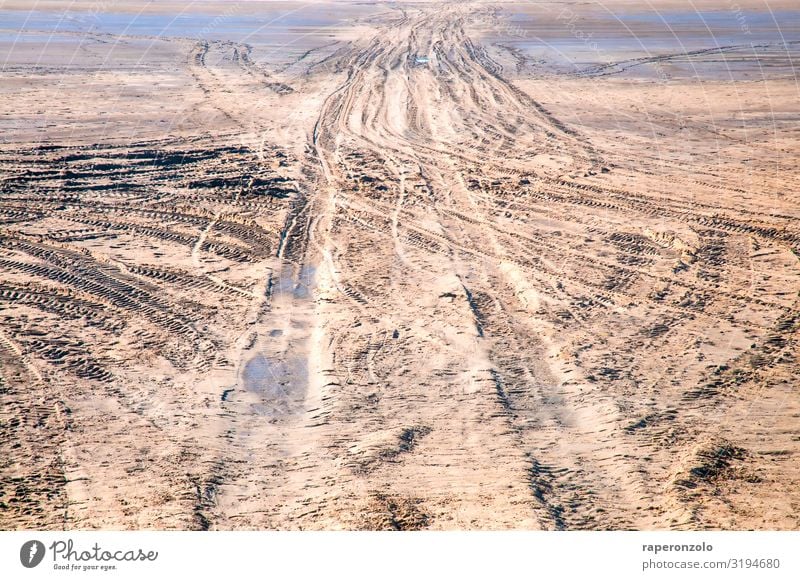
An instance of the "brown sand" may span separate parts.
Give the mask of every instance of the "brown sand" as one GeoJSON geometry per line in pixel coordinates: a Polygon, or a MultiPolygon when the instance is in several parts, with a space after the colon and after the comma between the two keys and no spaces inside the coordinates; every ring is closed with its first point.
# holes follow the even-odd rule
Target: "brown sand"
{"type": "MultiPolygon", "coordinates": [[[[800,525],[798,342],[800,335],[800,210],[798,206],[798,85],[786,39],[753,50],[746,38],[724,51],[593,55],[562,22],[559,3],[543,6],[444,2],[359,8],[339,21],[295,31],[291,45],[282,50],[236,41],[69,32],[17,41],[0,39],[0,283],[0,528],[62,529],[797,529],[800,525]],[[537,55],[542,29],[577,50],[576,66],[537,55]],[[720,75],[717,58],[724,53],[739,64],[735,77],[720,75]],[[511,28],[508,16],[527,12],[532,19],[511,28]]],[[[606,26],[590,5],[572,5],[583,30],[606,26]]],[[[764,12],[764,2],[739,3],[764,12]]],[[[729,10],[723,0],[702,5],[729,10]]],[[[254,1],[247,13],[269,8],[254,1]]]]}

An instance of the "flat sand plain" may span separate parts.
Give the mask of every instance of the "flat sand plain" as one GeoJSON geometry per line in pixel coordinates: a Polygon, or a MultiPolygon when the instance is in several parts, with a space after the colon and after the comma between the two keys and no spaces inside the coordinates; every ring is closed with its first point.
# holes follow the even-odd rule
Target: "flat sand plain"
{"type": "Polygon", "coordinates": [[[0,1],[0,529],[800,529],[800,298],[800,99],[800,17],[792,2],[758,0],[683,2],[526,3],[436,2],[419,3],[125,2],[60,3],[0,1]]]}

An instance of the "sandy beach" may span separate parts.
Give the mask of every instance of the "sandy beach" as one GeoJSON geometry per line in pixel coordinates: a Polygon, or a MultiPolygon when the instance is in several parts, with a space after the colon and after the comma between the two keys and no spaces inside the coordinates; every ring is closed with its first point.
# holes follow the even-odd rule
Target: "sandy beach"
{"type": "Polygon", "coordinates": [[[145,2],[25,2],[0,2],[0,529],[563,530],[800,530],[800,204],[800,82],[800,9],[790,0],[607,2],[145,2]]]}

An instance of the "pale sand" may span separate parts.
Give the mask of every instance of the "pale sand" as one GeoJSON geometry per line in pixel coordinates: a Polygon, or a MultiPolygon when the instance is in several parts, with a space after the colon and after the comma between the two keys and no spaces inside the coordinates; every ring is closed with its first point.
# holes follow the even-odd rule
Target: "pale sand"
{"type": "MultiPolygon", "coordinates": [[[[436,3],[315,6],[303,14],[327,14],[322,22],[284,26],[285,48],[266,35],[241,37],[238,21],[298,4],[253,2],[197,37],[190,28],[154,36],[104,30],[0,35],[0,373],[0,528],[62,529],[797,529],[800,525],[798,342],[800,330],[800,211],[798,207],[798,98],[796,34],[753,48],[747,34],[725,48],[692,54],[657,50],[658,30],[634,30],[643,50],[589,55],[577,32],[612,30],[596,5],[569,5],[581,27],[565,27],[560,5],[436,3]],[[558,40],[558,59],[541,46],[558,40]]],[[[731,18],[717,22],[734,41],[742,31],[728,1],[694,3],[731,18]]],[[[155,15],[185,11],[184,2],[146,8],[155,15]]],[[[624,10],[641,3],[613,1],[603,9],[624,10]]],[[[741,2],[747,10],[764,14],[765,2],[741,2]]],[[[207,13],[224,12],[224,3],[200,3],[207,13]]],[[[136,14],[144,5],[128,1],[118,10],[136,14]]],[[[25,2],[0,2],[0,10],[25,9],[25,2]]],[[[769,2],[773,10],[790,10],[793,3],[769,2]]],[[[653,3],[668,12],[683,3],[653,3]]]]}

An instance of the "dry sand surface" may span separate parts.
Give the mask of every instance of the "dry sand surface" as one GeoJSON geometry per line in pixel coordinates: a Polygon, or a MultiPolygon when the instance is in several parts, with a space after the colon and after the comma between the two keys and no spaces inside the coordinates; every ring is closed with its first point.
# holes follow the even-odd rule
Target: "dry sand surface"
{"type": "Polygon", "coordinates": [[[426,2],[422,3],[126,2],[55,3],[0,2],[0,529],[800,529],[800,260],[800,86],[793,64],[800,61],[800,16],[793,1],[549,3],[426,2]]]}

